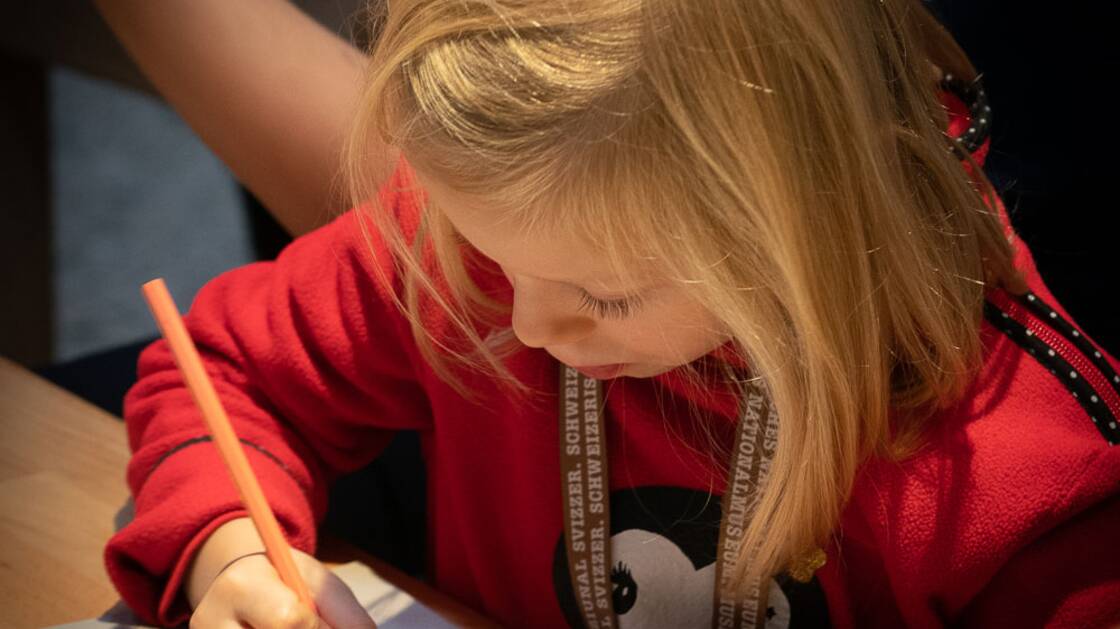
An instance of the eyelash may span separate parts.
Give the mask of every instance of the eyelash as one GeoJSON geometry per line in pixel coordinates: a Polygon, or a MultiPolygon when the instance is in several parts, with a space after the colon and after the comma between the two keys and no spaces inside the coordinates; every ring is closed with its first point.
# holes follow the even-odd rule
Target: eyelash
{"type": "Polygon", "coordinates": [[[588,309],[593,310],[596,316],[602,319],[624,319],[632,315],[642,304],[641,300],[637,298],[614,300],[602,300],[594,297],[585,291],[582,291],[582,299],[577,311],[588,309]]]}

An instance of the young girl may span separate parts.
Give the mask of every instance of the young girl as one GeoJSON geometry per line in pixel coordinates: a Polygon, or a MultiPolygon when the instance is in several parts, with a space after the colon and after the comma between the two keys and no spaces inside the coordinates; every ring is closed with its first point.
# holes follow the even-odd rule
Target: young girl
{"type": "MultiPolygon", "coordinates": [[[[1045,287],[981,170],[990,112],[968,60],[917,1],[643,1],[411,0],[392,3],[379,15],[363,106],[348,143],[346,170],[358,208],[290,246],[277,261],[236,269],[208,284],[191,308],[187,323],[314,592],[322,620],[333,626],[368,624],[353,597],[312,558],[330,481],[371,461],[397,430],[419,430],[428,470],[430,577],[436,586],[502,623],[513,626],[935,626],[940,624],[1090,626],[1120,621],[1120,451],[1118,363],[1086,338],[1045,287]],[[368,155],[385,142],[401,150],[395,173],[375,191],[368,155]]],[[[146,350],[127,402],[136,519],[109,541],[107,565],[125,600],[149,621],[206,625],[314,625],[268,565],[163,342],[146,350]]]]}

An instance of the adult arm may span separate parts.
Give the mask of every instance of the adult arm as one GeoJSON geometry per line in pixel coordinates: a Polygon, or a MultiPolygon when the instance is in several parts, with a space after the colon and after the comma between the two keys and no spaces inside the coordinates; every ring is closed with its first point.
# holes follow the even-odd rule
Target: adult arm
{"type": "MultiPolygon", "coordinates": [[[[289,232],[297,236],[323,224],[348,203],[337,175],[340,147],[358,99],[367,56],[285,0],[160,0],[94,0],[102,15],[152,84],[289,232]]],[[[375,171],[381,181],[390,174],[398,156],[393,149],[380,143],[371,145],[375,171]]]]}

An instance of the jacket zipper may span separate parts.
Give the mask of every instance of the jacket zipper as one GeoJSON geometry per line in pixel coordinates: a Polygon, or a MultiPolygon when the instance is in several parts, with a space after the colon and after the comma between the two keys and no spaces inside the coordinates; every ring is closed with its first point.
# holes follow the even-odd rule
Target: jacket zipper
{"type": "MultiPolygon", "coordinates": [[[[1114,417],[1120,418],[1120,399],[1105,375],[1062,335],[1056,332],[1046,324],[1044,320],[1030,312],[1026,307],[1013,301],[1000,299],[1003,303],[997,305],[1010,314],[1013,319],[1025,327],[1029,333],[1034,335],[1051,348],[1064,360],[1075,369],[1079,377],[1083,377],[1095,391],[1100,403],[1104,404],[1114,417]]],[[[1058,377],[1064,377],[1063,373],[1058,377]]]]}

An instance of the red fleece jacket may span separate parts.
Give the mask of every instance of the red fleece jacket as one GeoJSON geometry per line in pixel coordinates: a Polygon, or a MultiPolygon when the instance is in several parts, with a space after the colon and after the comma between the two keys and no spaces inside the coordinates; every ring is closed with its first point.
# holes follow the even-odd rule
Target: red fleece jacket
{"type": "MultiPolygon", "coordinates": [[[[288,246],[277,261],[253,264],[222,275],[202,289],[186,321],[278,518],[295,547],[312,552],[330,481],[373,460],[398,429],[418,430],[428,471],[429,573],[434,585],[509,626],[560,626],[577,621],[563,550],[554,362],[543,350],[525,349],[508,360],[509,368],[544,394],[517,402],[484,376],[466,375],[477,401],[469,402],[440,380],[419,354],[405,320],[389,305],[387,288],[374,281],[373,263],[391,270],[383,243],[363,239],[353,212],[288,246]]],[[[1046,289],[1021,241],[1016,258],[1033,291],[1030,301],[992,291],[982,331],[986,361],[967,398],[938,417],[920,453],[900,463],[872,460],[863,466],[822,567],[807,585],[780,575],[771,585],[769,626],[935,626],[943,624],[1078,627],[1120,622],[1120,461],[1116,361],[1090,343],[1046,289]]],[[[672,372],[650,379],[612,380],[607,396],[614,584],[630,594],[615,600],[622,626],[708,626],[716,537],[724,478],[704,453],[707,433],[688,417],[694,407],[719,437],[732,440],[736,401],[724,392],[692,390],[672,372]]],[[[112,538],[105,552],[109,573],[127,603],[145,619],[175,624],[190,613],[179,590],[191,555],[217,525],[245,513],[162,340],[142,353],[139,380],[127,397],[125,414],[133,456],[127,478],[136,501],[136,518],[112,538]]],[[[380,197],[406,227],[415,226],[417,198],[399,189],[411,181],[404,161],[380,197]]],[[[967,110],[948,95],[952,136],[968,125],[967,110]]],[[[510,290],[497,275],[483,277],[499,293],[510,290]]],[[[719,351],[699,360],[723,360],[719,351]]],[[[973,155],[983,160],[986,143],[973,155]]]]}

